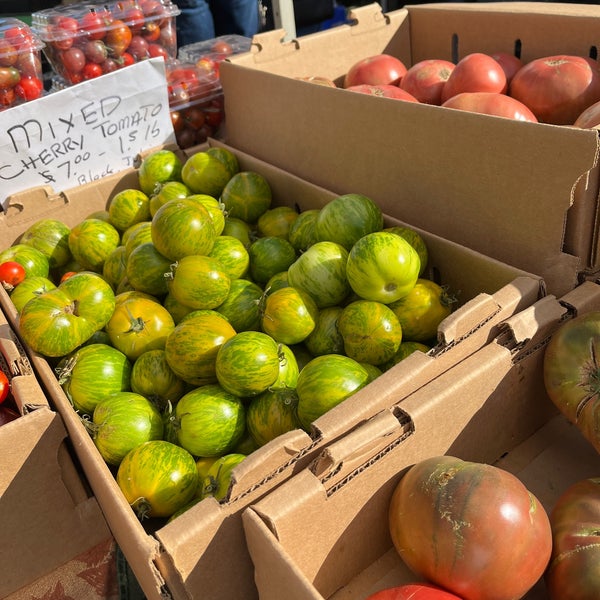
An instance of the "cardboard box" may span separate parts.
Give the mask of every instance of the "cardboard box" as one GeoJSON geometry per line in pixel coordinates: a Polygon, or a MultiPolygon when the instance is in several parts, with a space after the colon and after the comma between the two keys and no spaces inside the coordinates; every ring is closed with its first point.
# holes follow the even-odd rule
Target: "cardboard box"
{"type": "MultiPolygon", "coordinates": [[[[551,335],[565,320],[600,308],[600,285],[586,282],[559,300],[549,295],[508,320],[495,340],[448,371],[323,450],[310,466],[243,512],[243,522],[261,599],[319,600],[340,598],[362,600],[377,590],[417,580],[400,559],[391,542],[387,517],[391,495],[403,473],[413,464],[428,457],[445,454],[468,460],[497,464],[518,475],[549,511],[562,491],[570,484],[585,477],[598,476],[599,456],[575,426],[559,415],[544,391],[542,372],[544,350],[551,335]]],[[[541,580],[525,598],[540,600],[546,597],[541,580]]]]}
{"type": "Polygon", "coordinates": [[[417,4],[384,14],[378,2],[352,10],[353,23],[285,42],[281,29],[256,35],[251,52],[233,56],[222,64],[221,75],[227,118],[227,142],[290,172],[339,193],[354,191],[369,194],[389,213],[426,230],[543,277],[550,293],[560,296],[576,286],[586,273],[600,269],[597,241],[598,199],[598,140],[596,131],[517,121],[424,105],[371,97],[301,81],[294,78],[321,75],[340,83],[350,66],[359,59],[384,52],[400,57],[408,66],[427,58],[456,60],[474,51],[519,53],[523,61],[554,54],[595,55],[600,34],[600,6],[531,2],[417,4]]]}
{"type": "MultiPolygon", "coordinates": [[[[209,595],[210,599],[256,598],[258,594],[253,577],[253,566],[245,544],[241,515],[244,509],[304,467],[322,448],[381,410],[390,406],[488,343],[503,320],[531,305],[544,294],[544,282],[538,277],[484,256],[432,234],[420,230],[428,246],[431,272],[452,289],[461,291],[461,306],[439,327],[439,344],[429,354],[415,353],[315,422],[311,431],[294,430],[277,438],[253,453],[235,468],[227,502],[219,503],[213,498],[205,499],[171,522],[140,522],[118,487],[113,474],[104,462],[61,388],[49,363],[41,356],[31,353],[31,360],[44,383],[53,404],[62,415],[84,470],[118,543],[149,600],[170,597],[178,599],[209,595]]],[[[115,191],[137,186],[137,171],[127,171],[58,194],[47,188],[35,188],[10,197],[7,213],[0,216],[0,234],[7,245],[41,215],[59,218],[71,227],[91,212],[105,207],[115,191]]],[[[242,170],[254,170],[264,175],[271,186],[275,204],[287,204],[304,210],[321,206],[336,195],[231,147],[237,156],[242,170]]],[[[8,296],[0,288],[0,302],[12,321],[18,326],[18,316],[8,296]]],[[[399,224],[398,220],[386,216],[387,224],[399,224]]]]}
{"type": "MultiPolygon", "coordinates": [[[[28,597],[24,590],[35,586],[37,592],[49,593],[61,579],[56,573],[72,572],[79,557],[98,547],[107,548],[115,543],[98,503],[92,495],[73,455],[61,417],[50,408],[45,394],[37,379],[26,353],[4,315],[0,312],[0,367],[8,375],[11,386],[11,395],[5,402],[14,402],[21,416],[10,422],[0,426],[0,513],[3,517],[0,532],[0,559],[2,566],[2,576],[0,580],[0,598],[21,598],[28,597]]],[[[116,578],[93,582],[80,579],[78,588],[87,598],[94,599],[93,584],[107,592],[111,584],[116,585],[116,578]]],[[[100,555],[106,557],[109,549],[100,555]]],[[[63,584],[69,583],[62,577],[63,584]]]]}

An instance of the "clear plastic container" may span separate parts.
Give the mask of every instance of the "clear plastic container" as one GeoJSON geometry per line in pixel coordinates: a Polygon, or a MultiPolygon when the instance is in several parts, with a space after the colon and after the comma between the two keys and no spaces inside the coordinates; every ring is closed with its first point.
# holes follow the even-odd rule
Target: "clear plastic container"
{"type": "Polygon", "coordinates": [[[0,19],[0,111],[41,97],[44,93],[44,85],[41,58],[41,52],[44,44],[26,23],[16,18],[8,17],[0,19]]]}
{"type": "Polygon", "coordinates": [[[219,76],[219,64],[226,58],[231,55],[250,51],[252,39],[250,38],[235,34],[221,36],[208,40],[193,43],[181,47],[178,52],[178,59],[184,62],[193,63],[208,71],[213,71],[219,76]]]}
{"type": "Polygon", "coordinates": [[[45,44],[43,51],[54,71],[70,84],[93,78],[151,57],[163,56],[166,60],[175,58],[177,53],[175,18],[180,12],[179,8],[169,0],[126,0],[102,4],[78,3],[61,5],[32,13],[32,29],[45,44]]]}
{"type": "Polygon", "coordinates": [[[170,112],[178,146],[183,149],[205,142],[208,137],[217,137],[224,123],[224,101],[222,88],[217,74],[206,70],[194,64],[177,60],[166,62],[166,73],[170,112]]]}

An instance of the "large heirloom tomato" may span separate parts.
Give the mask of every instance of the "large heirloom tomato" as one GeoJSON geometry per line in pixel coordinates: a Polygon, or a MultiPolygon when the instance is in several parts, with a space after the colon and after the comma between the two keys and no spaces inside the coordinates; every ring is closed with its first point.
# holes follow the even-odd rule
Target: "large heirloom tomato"
{"type": "Polygon", "coordinates": [[[442,104],[443,107],[508,118],[516,120],[532,122],[539,122],[534,113],[524,104],[520,101],[512,97],[502,93],[492,92],[465,92],[454,95],[442,104]]]}
{"type": "Polygon", "coordinates": [[[441,105],[441,96],[444,85],[453,70],[455,66],[452,62],[441,59],[426,59],[416,63],[410,67],[400,82],[400,87],[413,96],[420,102],[435,105],[441,105]]]}
{"type": "Polygon", "coordinates": [[[364,236],[355,243],[349,253],[346,268],[346,276],[353,291],[363,299],[377,301],[386,304],[393,302],[408,294],[416,283],[420,269],[420,260],[417,252],[410,243],[402,237],[390,232],[378,231],[364,236]]]}
{"type": "Polygon", "coordinates": [[[405,64],[398,58],[388,54],[383,53],[377,55],[366,57],[353,64],[347,72],[344,79],[343,88],[362,84],[379,85],[383,84],[390,85],[398,85],[404,75],[407,71],[405,64]]]}
{"type": "Polygon", "coordinates": [[[226,391],[218,384],[208,384],[194,389],[182,396],[175,406],[175,430],[179,444],[195,456],[210,457],[220,456],[233,450],[244,433],[246,425],[245,408],[240,398],[226,391]]]}
{"type": "Polygon", "coordinates": [[[586,108],[600,100],[600,71],[591,64],[590,60],[580,56],[564,55],[554,55],[533,60],[524,65],[513,77],[508,93],[530,108],[540,122],[561,125],[571,125],[586,108]]]}
{"type": "Polygon", "coordinates": [[[172,316],[165,307],[153,300],[145,298],[133,297],[118,304],[105,327],[113,346],[122,352],[132,361],[137,359],[141,354],[150,350],[164,349],[167,338],[175,326],[172,316]]]}
{"type": "Polygon", "coordinates": [[[577,317],[562,324],[558,330],[554,332],[544,354],[543,372],[545,388],[551,400],[567,419],[578,427],[584,437],[600,452],[600,366],[598,362],[600,354],[600,312],[594,311],[577,317]]]}
{"type": "Polygon", "coordinates": [[[593,600],[600,597],[600,478],[592,478],[579,481],[573,484],[562,493],[550,514],[553,537],[553,549],[551,561],[545,575],[546,586],[551,600],[593,600]]]}
{"type": "Polygon", "coordinates": [[[463,600],[455,595],[434,585],[422,583],[412,583],[390,588],[384,589],[369,596],[366,600],[463,600]]]}
{"type": "Polygon", "coordinates": [[[121,352],[108,344],[98,343],[85,345],[78,349],[60,362],[57,370],[59,383],[67,397],[77,411],[91,415],[98,403],[107,396],[117,393],[130,390],[130,380],[132,368],[131,361],[121,352]]]}
{"type": "Polygon", "coordinates": [[[419,102],[413,95],[396,85],[389,85],[381,84],[377,85],[361,84],[360,85],[356,85],[345,88],[349,91],[375,96],[407,101],[412,102],[419,102]]]}
{"type": "Polygon", "coordinates": [[[194,457],[184,448],[164,440],[152,440],[139,445],[126,454],[119,466],[116,479],[121,491],[140,519],[148,517],[169,517],[192,500],[197,489],[199,477],[194,457]]]}
{"type": "Polygon", "coordinates": [[[392,541],[401,558],[413,572],[467,600],[517,600],[523,597],[542,576],[548,564],[552,547],[552,537],[548,515],[540,503],[518,478],[506,471],[487,464],[464,461],[451,456],[434,456],[416,463],[402,477],[393,493],[389,511],[389,522],[392,541]]]}
{"type": "Polygon", "coordinates": [[[489,92],[502,93],[506,92],[507,84],[505,72],[501,65],[489,55],[482,53],[472,53],[463,57],[455,66],[442,89],[441,98],[442,103],[458,93],[467,92],[489,92]]]}
{"type": "Polygon", "coordinates": [[[296,388],[298,396],[298,404],[297,413],[300,424],[308,432],[312,422],[318,418],[369,383],[370,379],[368,371],[360,364],[353,359],[344,355],[330,354],[316,357],[305,364],[300,372],[296,388]]]}
{"type": "Polygon", "coordinates": [[[97,331],[103,328],[110,318],[115,307],[115,296],[111,287],[101,276],[91,272],[83,271],[68,278],[56,288],[31,299],[23,308],[20,314],[19,329],[24,340],[34,351],[49,357],[59,357],[68,354],[86,341],[97,331]]]}

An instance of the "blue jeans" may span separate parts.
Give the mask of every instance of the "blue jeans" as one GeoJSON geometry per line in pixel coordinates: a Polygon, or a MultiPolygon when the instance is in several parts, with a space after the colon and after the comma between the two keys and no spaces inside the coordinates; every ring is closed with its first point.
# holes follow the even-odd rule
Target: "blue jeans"
{"type": "Polygon", "coordinates": [[[177,36],[178,47],[228,34],[236,34],[251,37],[258,32],[259,28],[258,0],[178,0],[177,5],[181,12],[176,18],[177,36]]]}

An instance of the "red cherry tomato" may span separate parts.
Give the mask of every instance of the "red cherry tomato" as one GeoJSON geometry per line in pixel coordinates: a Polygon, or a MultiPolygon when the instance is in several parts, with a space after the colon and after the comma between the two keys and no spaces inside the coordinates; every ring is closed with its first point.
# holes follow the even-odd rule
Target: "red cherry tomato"
{"type": "Polygon", "coordinates": [[[6,261],[0,265],[0,282],[6,287],[15,287],[25,279],[26,273],[25,268],[19,263],[15,261],[6,261]]]}
{"type": "Polygon", "coordinates": [[[36,77],[27,76],[22,78],[19,83],[15,87],[15,91],[16,95],[26,101],[37,99],[42,95],[43,87],[43,82],[36,77]]]}
{"type": "Polygon", "coordinates": [[[84,80],[92,79],[98,77],[103,74],[103,69],[101,65],[96,63],[89,62],[85,64],[83,69],[82,74],[84,80]]]}
{"type": "Polygon", "coordinates": [[[10,383],[6,374],[0,369],[0,404],[4,402],[8,396],[10,391],[10,383]]]}
{"type": "Polygon", "coordinates": [[[101,13],[94,11],[90,11],[82,16],[80,20],[80,25],[82,30],[85,31],[89,40],[101,40],[106,34],[106,25],[101,13]]]}

